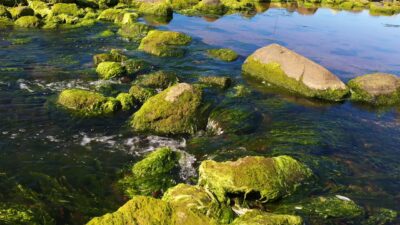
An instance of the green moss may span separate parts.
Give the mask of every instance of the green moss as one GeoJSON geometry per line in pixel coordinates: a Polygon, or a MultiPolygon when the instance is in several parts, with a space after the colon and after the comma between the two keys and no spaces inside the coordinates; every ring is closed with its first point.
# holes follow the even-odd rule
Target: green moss
{"type": "Polygon", "coordinates": [[[138,12],[142,14],[149,15],[153,15],[167,17],[171,17],[173,12],[173,11],[170,5],[165,3],[142,3],[138,9],[138,12]]]}
{"type": "Polygon", "coordinates": [[[251,94],[251,90],[245,86],[243,85],[236,85],[231,92],[228,93],[228,96],[231,97],[245,97],[250,95],[251,94]]]}
{"type": "Polygon", "coordinates": [[[11,19],[4,17],[0,17],[0,27],[4,27],[11,26],[13,25],[13,21],[11,19]]]}
{"type": "Polygon", "coordinates": [[[162,57],[180,56],[184,56],[184,50],[178,47],[181,46],[187,45],[192,41],[191,37],[182,33],[169,31],[165,31],[151,30],[144,39],[143,38],[140,44],[139,49],[151,54],[162,57]]]}
{"type": "Polygon", "coordinates": [[[108,98],[100,94],[95,92],[77,89],[68,89],[62,91],[57,99],[57,103],[73,112],[77,115],[87,117],[106,115],[111,114],[115,112],[121,108],[120,102],[113,98],[108,98]]]}
{"type": "Polygon", "coordinates": [[[7,8],[1,5],[0,6],[0,18],[3,17],[8,18],[12,18],[12,17],[11,13],[7,10],[7,8]]]}
{"type": "Polygon", "coordinates": [[[115,78],[122,76],[126,74],[126,70],[125,69],[121,64],[122,63],[114,62],[102,62],[100,63],[99,63],[96,69],[96,71],[100,78],[104,79],[108,79],[115,78]]]}
{"type": "Polygon", "coordinates": [[[265,201],[272,201],[291,194],[305,181],[312,176],[311,170],[303,164],[296,160],[288,156],[282,156],[270,158],[260,157],[255,156],[242,158],[234,162],[230,161],[218,163],[212,160],[207,160],[202,162],[199,169],[199,185],[206,187],[214,193],[221,202],[227,200],[227,194],[233,194],[242,195],[246,200],[246,194],[255,193],[259,194],[260,198],[265,201]]]}
{"type": "Polygon", "coordinates": [[[228,88],[231,84],[232,82],[230,78],[229,77],[225,77],[209,76],[203,76],[199,78],[199,82],[205,84],[213,86],[216,86],[221,88],[224,89],[228,88]]]}
{"type": "Polygon", "coordinates": [[[199,2],[199,3],[192,8],[188,10],[184,10],[184,13],[191,15],[191,14],[196,15],[212,15],[210,16],[217,15],[223,15],[228,12],[228,7],[227,7],[220,3],[216,4],[210,3],[205,3],[202,1],[199,2]]]}
{"type": "Polygon", "coordinates": [[[15,21],[15,25],[21,27],[28,28],[32,28],[39,27],[41,23],[40,24],[40,20],[37,17],[33,16],[24,16],[19,18],[15,21]]]}
{"type": "Polygon", "coordinates": [[[125,10],[119,9],[109,8],[111,9],[107,9],[101,12],[98,17],[99,20],[112,21],[112,22],[116,20],[120,15],[123,15],[124,11],[125,10]]]}
{"type": "Polygon", "coordinates": [[[36,0],[32,1],[29,1],[29,7],[33,9],[36,15],[41,15],[39,16],[44,17],[48,15],[51,11],[47,4],[44,2],[36,0]]]}
{"type": "Polygon", "coordinates": [[[136,100],[134,96],[128,93],[121,93],[115,98],[119,101],[120,101],[122,108],[122,110],[126,111],[130,110],[134,108],[136,104],[136,100]]]}
{"type": "Polygon", "coordinates": [[[129,93],[133,96],[134,96],[137,101],[141,104],[142,104],[147,101],[150,97],[154,96],[157,92],[153,89],[152,88],[148,88],[142,87],[138,85],[134,85],[130,88],[129,93]]]}
{"type": "Polygon", "coordinates": [[[10,8],[9,11],[12,16],[12,18],[16,19],[25,16],[32,16],[34,15],[34,11],[30,7],[22,6],[16,6],[18,7],[10,8]]]}
{"type": "Polygon", "coordinates": [[[301,217],[292,215],[280,214],[276,214],[264,212],[257,210],[252,210],[247,212],[233,221],[232,225],[303,225],[303,221],[301,217]]]}
{"type": "Polygon", "coordinates": [[[132,24],[127,24],[120,26],[122,27],[118,30],[118,34],[123,37],[126,38],[131,39],[129,40],[139,41],[147,35],[149,31],[153,29],[151,26],[141,23],[130,23],[132,24]]]}
{"type": "Polygon", "coordinates": [[[369,217],[365,224],[368,225],[384,225],[394,223],[397,218],[398,214],[396,211],[389,209],[383,208],[381,208],[375,211],[374,214],[369,217]]]}
{"type": "Polygon", "coordinates": [[[32,42],[32,38],[27,37],[25,38],[16,38],[9,40],[14,45],[22,45],[27,44],[31,42],[32,42]]]}
{"type": "Polygon", "coordinates": [[[207,50],[208,55],[214,58],[221,59],[219,60],[230,62],[234,61],[238,58],[238,54],[234,51],[231,49],[227,48],[224,48],[220,49],[213,49],[207,50]]]}
{"type": "Polygon", "coordinates": [[[115,35],[115,33],[113,31],[109,30],[106,30],[102,31],[99,35],[99,37],[110,37],[115,35]]]}
{"type": "Polygon", "coordinates": [[[113,61],[118,62],[123,62],[127,60],[128,60],[128,58],[123,52],[123,50],[117,49],[111,49],[110,53],[113,59],[113,61]]]}
{"type": "Polygon", "coordinates": [[[120,24],[122,25],[127,24],[131,24],[135,23],[135,22],[139,16],[137,13],[131,12],[126,12],[124,13],[119,15],[114,21],[114,23],[120,24]]]}
{"type": "Polygon", "coordinates": [[[219,202],[215,199],[213,195],[201,187],[184,184],[178,184],[178,185],[167,190],[164,195],[162,199],[167,202],[175,206],[180,208],[184,208],[188,209],[197,214],[207,216],[223,224],[226,224],[232,222],[234,214],[231,208],[227,205],[219,202]]]}
{"type": "Polygon", "coordinates": [[[102,62],[123,62],[129,59],[128,58],[126,55],[124,55],[122,51],[117,49],[113,49],[109,52],[111,53],[103,53],[97,54],[93,56],[93,62],[95,66],[96,66],[102,62]]]}
{"type": "Polygon", "coordinates": [[[64,14],[65,15],[76,17],[82,16],[84,13],[85,12],[81,9],[79,9],[77,5],[73,3],[57,3],[55,4],[54,4],[51,10],[52,15],[55,16],[64,14]]]}
{"type": "Polygon", "coordinates": [[[176,10],[185,9],[190,8],[194,6],[200,2],[200,0],[171,0],[170,2],[173,9],[176,10]]]}
{"type": "Polygon", "coordinates": [[[242,67],[245,75],[253,77],[257,79],[269,82],[275,85],[304,96],[309,97],[322,99],[334,101],[341,101],[348,94],[349,90],[347,89],[338,89],[336,90],[332,89],[324,90],[320,90],[312,89],[308,87],[301,82],[299,82],[294,79],[287,76],[278,63],[263,64],[253,58],[249,57],[245,62],[242,67]]]}
{"type": "Polygon", "coordinates": [[[369,6],[369,11],[371,15],[386,15],[390,16],[400,12],[400,5],[395,4],[397,3],[384,2],[386,3],[376,2],[372,2],[369,6]]]}
{"type": "Polygon", "coordinates": [[[132,197],[136,195],[156,195],[154,194],[165,191],[171,186],[175,185],[176,181],[179,177],[177,175],[177,171],[179,167],[178,161],[180,156],[177,152],[173,151],[169,148],[159,148],[145,157],[144,159],[133,165],[131,173],[124,177],[119,183],[124,190],[126,195],[132,197]]]}
{"type": "Polygon", "coordinates": [[[130,59],[125,61],[121,64],[126,68],[128,74],[131,75],[135,75],[144,73],[149,71],[152,69],[152,65],[146,61],[145,60],[137,59],[130,59]]]}
{"type": "Polygon", "coordinates": [[[137,131],[146,132],[153,132],[163,134],[192,134],[205,125],[204,113],[202,107],[202,94],[201,90],[186,83],[179,83],[148,99],[139,110],[135,113],[131,123],[132,127],[137,131]]]}
{"type": "Polygon", "coordinates": [[[136,80],[135,84],[145,87],[154,88],[164,89],[170,86],[175,84],[179,81],[176,75],[173,73],[162,71],[158,71],[153,73],[142,75],[136,80]]]}
{"type": "MultiPolygon", "coordinates": [[[[22,224],[39,225],[44,223],[42,222],[45,222],[41,216],[36,214],[34,211],[27,207],[22,205],[12,205],[10,206],[0,203],[0,224],[9,225],[24,225],[22,224]]],[[[47,223],[50,224],[52,223],[47,223]]]]}

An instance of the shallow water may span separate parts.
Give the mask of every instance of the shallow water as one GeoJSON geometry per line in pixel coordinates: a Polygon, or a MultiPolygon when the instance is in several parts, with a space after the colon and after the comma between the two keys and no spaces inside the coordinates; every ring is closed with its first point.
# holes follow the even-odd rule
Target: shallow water
{"type": "MultiPolygon", "coordinates": [[[[319,9],[312,15],[273,8],[249,18],[238,15],[229,15],[214,21],[175,14],[173,21],[159,28],[186,32],[195,38],[185,58],[171,59],[160,59],[136,51],[137,44],[124,41],[117,37],[102,38],[97,35],[105,29],[118,30],[114,25],[101,24],[88,28],[60,31],[26,30],[0,30],[0,175],[0,201],[14,201],[7,197],[14,191],[14,186],[6,182],[16,182],[35,192],[51,211],[59,224],[70,223],[81,224],[90,218],[115,209],[124,201],[113,186],[119,172],[131,163],[141,158],[144,153],[165,145],[185,151],[196,157],[197,162],[207,158],[219,160],[235,159],[247,155],[271,155],[290,154],[302,160],[312,167],[326,188],[318,192],[342,194],[369,208],[384,207],[400,210],[400,158],[399,154],[400,132],[400,112],[397,108],[375,109],[350,103],[331,104],[289,95],[241,77],[240,68],[245,57],[259,47],[276,42],[284,45],[324,65],[344,80],[364,73],[378,71],[400,74],[400,16],[372,17],[365,11],[357,13],[319,9]],[[230,99],[230,103],[252,108],[261,114],[256,132],[250,134],[210,136],[200,134],[194,138],[147,136],[136,134],[127,125],[130,113],[120,113],[111,118],[89,119],[74,118],[54,106],[54,98],[60,90],[70,87],[93,88],[110,85],[109,82],[98,81],[91,60],[93,54],[107,51],[112,48],[123,48],[129,56],[141,57],[150,61],[159,68],[176,71],[183,81],[193,81],[200,75],[229,75],[237,83],[243,83],[252,90],[251,95],[243,99],[230,99]],[[230,47],[238,51],[241,56],[235,63],[225,63],[208,58],[203,51],[211,46],[230,47]],[[12,44],[12,38],[31,38],[26,44],[12,44]]],[[[227,101],[222,92],[212,96],[217,103],[227,101]]],[[[189,162],[181,177],[190,176],[193,171],[189,162]]],[[[120,90],[127,90],[130,85],[114,83],[120,90]]]]}

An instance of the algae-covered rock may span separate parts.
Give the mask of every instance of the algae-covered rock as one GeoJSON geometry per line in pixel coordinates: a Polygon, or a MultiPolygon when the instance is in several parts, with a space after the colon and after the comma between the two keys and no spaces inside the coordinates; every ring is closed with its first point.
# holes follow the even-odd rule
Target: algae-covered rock
{"type": "Polygon", "coordinates": [[[173,151],[169,148],[160,148],[149,154],[144,159],[133,165],[132,169],[132,173],[123,178],[119,183],[123,188],[126,194],[131,197],[135,195],[153,195],[156,193],[162,192],[166,190],[170,187],[176,184],[179,166],[178,162],[180,157],[179,153],[173,151]]]}
{"type": "Polygon", "coordinates": [[[224,89],[228,88],[231,84],[232,82],[230,78],[229,77],[225,77],[209,76],[203,76],[199,78],[199,82],[203,84],[205,84],[222,88],[223,89],[224,89]]]}
{"type": "Polygon", "coordinates": [[[111,9],[107,9],[101,12],[98,17],[99,20],[112,21],[112,22],[116,20],[120,15],[123,15],[124,11],[125,10],[119,9],[109,8],[111,9]]]}
{"type": "Polygon", "coordinates": [[[170,86],[175,84],[179,81],[177,77],[174,73],[162,71],[158,71],[153,73],[143,75],[137,78],[136,84],[144,87],[155,88],[164,89],[170,86]]]}
{"type": "Polygon", "coordinates": [[[141,104],[142,104],[148,100],[148,99],[158,93],[153,89],[151,88],[142,87],[138,85],[134,85],[130,88],[129,93],[130,94],[135,97],[136,100],[141,104]]]}
{"type": "Polygon", "coordinates": [[[12,18],[12,17],[11,13],[7,10],[7,8],[1,5],[0,6],[0,18],[3,17],[8,18],[12,18]]]}
{"type": "Polygon", "coordinates": [[[189,84],[185,83],[180,83],[171,87],[148,99],[139,110],[135,113],[131,123],[132,127],[137,131],[146,132],[153,132],[163,134],[192,134],[203,127],[205,122],[204,119],[204,113],[202,107],[202,93],[200,89],[189,84]]]}
{"type": "Polygon", "coordinates": [[[153,66],[148,62],[144,60],[138,59],[130,59],[122,62],[122,64],[125,68],[129,76],[130,75],[134,75],[141,74],[147,72],[151,70],[153,66]]]}
{"type": "Polygon", "coordinates": [[[35,14],[38,15],[40,15],[42,18],[48,15],[51,11],[48,5],[44,2],[36,0],[32,1],[29,1],[29,7],[33,9],[35,14]]]}
{"type": "Polygon", "coordinates": [[[33,210],[22,205],[13,205],[9,206],[5,204],[0,203],[0,224],[7,225],[16,225],[20,224],[39,225],[44,223],[45,222],[49,222],[51,221],[46,221],[46,218],[42,218],[42,216],[41,215],[37,215],[33,210]]]}
{"type": "Polygon", "coordinates": [[[351,91],[351,99],[355,101],[365,102],[376,105],[391,105],[400,103],[400,79],[396,76],[391,74],[379,73],[369,74],[354,78],[347,83],[351,91]]]}
{"type": "Polygon", "coordinates": [[[385,15],[390,16],[400,12],[400,3],[399,5],[397,1],[392,2],[388,1],[385,1],[381,2],[371,2],[369,5],[369,11],[371,15],[385,15]]]}
{"type": "Polygon", "coordinates": [[[58,4],[54,4],[51,10],[52,15],[54,16],[61,15],[76,16],[80,16],[84,14],[84,12],[81,8],[80,10],[77,5],[73,3],[56,3],[58,4]]]}
{"type": "Polygon", "coordinates": [[[96,69],[97,74],[103,79],[109,79],[118,77],[122,76],[126,74],[126,71],[124,67],[118,62],[103,62],[99,63],[96,69]]]}
{"type": "Polygon", "coordinates": [[[171,17],[173,12],[173,11],[170,5],[165,3],[142,3],[139,8],[138,11],[139,13],[147,15],[151,15],[167,17],[171,17]]]}
{"type": "Polygon", "coordinates": [[[303,225],[303,221],[301,217],[293,215],[279,214],[270,213],[264,212],[257,210],[250,210],[233,221],[232,225],[303,225]]]}
{"type": "Polygon", "coordinates": [[[143,225],[154,225],[158,224],[169,225],[216,225],[216,222],[205,216],[198,215],[187,209],[175,207],[165,201],[149,197],[141,196],[136,196],[125,204],[115,212],[106,214],[100,217],[94,218],[86,224],[89,225],[111,225],[109,224],[128,225],[134,224],[143,225]]]}
{"type": "Polygon", "coordinates": [[[98,36],[103,38],[107,38],[108,37],[114,36],[115,33],[113,31],[106,29],[108,30],[105,30],[100,33],[99,34],[98,36]]]}
{"type": "Polygon", "coordinates": [[[10,14],[11,12],[12,18],[16,19],[25,16],[33,16],[34,14],[34,10],[29,7],[25,6],[18,6],[16,7],[10,8],[9,10],[10,14]]]}
{"type": "Polygon", "coordinates": [[[234,51],[231,49],[227,48],[224,48],[220,49],[211,49],[207,51],[208,55],[211,57],[219,59],[223,61],[231,62],[236,60],[238,58],[238,54],[234,51]]]}
{"type": "Polygon", "coordinates": [[[312,176],[312,171],[305,165],[289,156],[283,156],[268,158],[255,156],[242,158],[236,161],[218,162],[211,160],[207,160],[202,162],[199,169],[199,185],[206,187],[214,193],[220,201],[225,201],[227,194],[243,194],[245,199],[247,194],[252,193],[259,194],[261,200],[271,201],[291,194],[303,183],[312,176]]]}
{"type": "Polygon", "coordinates": [[[224,224],[229,223],[233,220],[234,213],[231,208],[227,205],[219,202],[215,199],[213,195],[201,187],[184,184],[179,184],[167,190],[164,195],[162,199],[167,202],[178,207],[188,209],[197,214],[204,215],[214,219],[219,222],[224,224]]]}
{"type": "Polygon", "coordinates": [[[135,23],[135,22],[139,16],[137,13],[131,12],[126,12],[124,13],[119,15],[114,21],[114,23],[123,25],[127,24],[131,24],[135,23]]]}
{"type": "Polygon", "coordinates": [[[177,32],[170,31],[166,31],[152,30],[147,35],[145,38],[143,38],[140,44],[139,49],[151,54],[162,57],[183,56],[184,54],[184,50],[178,46],[188,45],[192,41],[191,37],[185,34],[177,32]]]}
{"type": "Polygon", "coordinates": [[[136,103],[136,100],[134,96],[128,93],[121,93],[115,98],[119,101],[120,101],[122,108],[122,110],[126,111],[130,110],[135,107],[136,103]]]}
{"type": "Polygon", "coordinates": [[[118,34],[123,37],[126,38],[131,39],[129,40],[139,41],[147,35],[149,31],[153,29],[151,26],[141,23],[130,23],[132,24],[127,24],[120,26],[122,27],[118,30],[118,34]]]}
{"type": "Polygon", "coordinates": [[[209,15],[224,15],[228,10],[228,8],[219,0],[202,0],[190,10],[189,11],[190,14],[194,14],[209,15]]]}
{"type": "Polygon", "coordinates": [[[398,216],[398,213],[394,210],[384,208],[380,208],[377,210],[375,210],[374,214],[370,216],[369,217],[365,224],[368,225],[384,225],[394,223],[398,216]]]}
{"type": "Polygon", "coordinates": [[[121,108],[120,102],[113,98],[109,98],[102,95],[102,94],[90,91],[77,89],[68,89],[62,91],[58,97],[57,102],[59,104],[67,109],[68,109],[80,116],[96,116],[112,114],[121,108]]]}
{"type": "Polygon", "coordinates": [[[244,74],[289,90],[307,97],[312,97],[329,100],[336,101],[342,100],[348,92],[346,85],[338,78],[326,69],[314,62],[284,47],[277,44],[272,44],[257,50],[247,58],[242,67],[244,74]]]}
{"type": "Polygon", "coordinates": [[[39,27],[41,23],[40,24],[40,20],[37,17],[33,16],[24,16],[19,18],[15,21],[15,25],[21,27],[28,28],[32,28],[39,27]]]}

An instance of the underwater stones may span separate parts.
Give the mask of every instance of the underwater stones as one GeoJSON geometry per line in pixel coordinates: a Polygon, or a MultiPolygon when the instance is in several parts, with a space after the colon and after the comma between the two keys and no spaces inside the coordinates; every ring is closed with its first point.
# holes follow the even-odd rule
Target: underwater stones
{"type": "Polygon", "coordinates": [[[129,93],[130,95],[134,96],[137,101],[142,104],[157,93],[154,89],[150,88],[148,88],[142,87],[138,85],[134,85],[130,88],[129,93]]]}
{"type": "Polygon", "coordinates": [[[188,209],[197,214],[202,214],[214,219],[219,222],[225,224],[230,223],[233,219],[234,214],[231,208],[227,205],[219,202],[214,198],[212,194],[208,192],[202,187],[185,184],[179,184],[173,187],[172,187],[165,192],[162,199],[163,200],[175,206],[188,209]]]}
{"type": "Polygon", "coordinates": [[[122,25],[120,29],[118,30],[118,34],[123,37],[126,38],[131,39],[129,40],[139,41],[147,35],[149,31],[153,29],[151,26],[141,23],[129,23],[131,24],[126,24],[122,25]]]}
{"type": "Polygon", "coordinates": [[[147,72],[151,70],[153,66],[151,64],[144,60],[138,59],[131,59],[127,60],[123,60],[122,64],[125,68],[129,76],[130,75],[135,75],[147,72]]]}
{"type": "Polygon", "coordinates": [[[142,75],[138,77],[135,83],[136,84],[145,87],[160,89],[164,89],[172,85],[176,84],[179,80],[175,74],[170,72],[162,71],[159,71],[148,74],[142,75]]]}
{"type": "Polygon", "coordinates": [[[18,6],[16,7],[10,8],[9,10],[10,14],[11,12],[12,18],[16,19],[23,16],[33,16],[34,14],[34,10],[29,7],[25,6],[18,6]]]}
{"type": "Polygon", "coordinates": [[[227,194],[238,194],[243,195],[246,199],[246,195],[251,193],[255,194],[259,194],[260,198],[265,201],[272,201],[290,194],[294,192],[300,185],[306,181],[313,175],[311,170],[305,165],[289,156],[281,156],[268,158],[256,156],[240,158],[236,161],[217,162],[212,160],[207,160],[202,162],[199,169],[199,185],[203,186],[213,192],[222,203],[227,199],[227,194]]]}
{"type": "Polygon", "coordinates": [[[351,100],[369,103],[375,105],[391,105],[395,104],[400,103],[400,78],[392,74],[378,73],[369,74],[357,77],[347,82],[351,92],[351,100]]]}
{"type": "Polygon", "coordinates": [[[100,63],[99,63],[96,69],[96,71],[100,78],[105,79],[109,79],[113,78],[120,77],[126,74],[126,71],[124,67],[118,62],[102,62],[100,63]]]}
{"type": "Polygon", "coordinates": [[[142,3],[138,9],[138,12],[145,15],[150,15],[167,17],[171,17],[173,13],[173,11],[170,5],[165,3],[142,3]]]}
{"type": "Polygon", "coordinates": [[[122,109],[123,111],[127,111],[133,108],[136,104],[136,100],[134,96],[133,96],[128,93],[121,93],[115,98],[121,103],[122,109]]]}
{"type": "Polygon", "coordinates": [[[79,9],[77,5],[73,3],[55,3],[51,9],[51,12],[53,16],[61,15],[76,16],[74,17],[80,16],[84,14],[83,10],[79,9]]]}
{"type": "Polygon", "coordinates": [[[204,121],[202,109],[202,93],[200,89],[189,84],[185,83],[180,83],[171,87],[148,99],[138,111],[134,115],[131,125],[136,131],[147,132],[153,132],[163,134],[192,134],[203,127],[204,121]]]}
{"type": "Polygon", "coordinates": [[[284,47],[277,44],[272,44],[257,50],[247,58],[242,67],[244,74],[289,90],[307,97],[313,97],[327,100],[338,101],[342,100],[348,92],[346,85],[338,78],[326,69],[314,62],[284,47]]]}
{"type": "Polygon", "coordinates": [[[184,50],[178,47],[182,46],[187,45],[192,41],[191,37],[185,34],[177,32],[170,31],[166,31],[152,30],[147,35],[147,36],[142,39],[140,44],[139,49],[151,54],[162,57],[174,57],[172,56],[178,57],[184,55],[184,50]]]}
{"type": "Polygon", "coordinates": [[[229,77],[225,77],[209,76],[203,76],[199,78],[199,82],[203,84],[204,84],[217,87],[224,89],[228,88],[231,85],[232,81],[229,77]]]}
{"type": "Polygon", "coordinates": [[[232,225],[303,225],[303,221],[301,217],[293,215],[279,214],[269,213],[257,210],[250,210],[233,221],[232,225]]]}
{"type": "Polygon", "coordinates": [[[167,202],[162,200],[143,196],[135,196],[121,207],[115,212],[106,214],[100,217],[94,218],[86,224],[91,225],[128,224],[151,225],[159,224],[168,225],[216,225],[216,222],[203,215],[198,215],[187,209],[173,206],[167,202]]]}
{"type": "Polygon", "coordinates": [[[90,91],[78,89],[68,89],[63,91],[58,95],[57,103],[65,108],[70,110],[80,116],[88,116],[86,117],[94,116],[98,116],[111,114],[119,110],[121,106],[119,101],[113,98],[109,98],[102,95],[102,94],[90,91]]]}
{"type": "Polygon", "coordinates": [[[35,28],[40,26],[40,21],[37,17],[33,16],[24,16],[19,18],[15,21],[15,25],[20,27],[29,28],[35,28]]]}
{"type": "Polygon", "coordinates": [[[177,169],[179,169],[179,163],[180,153],[173,151],[170,148],[166,147],[164,148],[160,148],[152,152],[144,158],[144,159],[133,165],[132,170],[131,169],[132,174],[128,175],[122,180],[120,182],[124,189],[126,194],[131,197],[135,195],[154,195],[157,193],[161,193],[169,188],[175,184],[177,178],[177,169]]]}
{"type": "Polygon", "coordinates": [[[213,49],[207,50],[207,54],[211,57],[224,61],[230,62],[234,61],[238,58],[238,54],[234,51],[231,49],[227,48],[223,48],[221,49],[213,49]]]}

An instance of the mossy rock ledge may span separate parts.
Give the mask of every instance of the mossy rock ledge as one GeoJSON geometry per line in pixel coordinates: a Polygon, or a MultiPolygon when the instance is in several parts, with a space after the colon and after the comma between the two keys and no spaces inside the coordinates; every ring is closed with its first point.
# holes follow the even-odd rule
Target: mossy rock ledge
{"type": "Polygon", "coordinates": [[[58,97],[57,103],[67,109],[80,116],[88,117],[95,116],[99,116],[111,114],[117,111],[121,108],[120,102],[114,98],[105,97],[102,94],[90,91],[78,89],[68,89],[62,91],[58,97]]]}
{"type": "Polygon", "coordinates": [[[152,132],[160,134],[192,134],[205,125],[206,120],[204,117],[202,102],[202,91],[198,88],[186,83],[179,83],[170,87],[156,95],[148,99],[138,111],[134,115],[131,124],[134,130],[141,132],[152,132]]]}
{"type": "Polygon", "coordinates": [[[272,44],[257,50],[247,58],[242,67],[245,76],[249,76],[265,82],[267,82],[304,96],[334,101],[341,101],[348,93],[348,89],[342,81],[325,68],[318,64],[284,47],[277,44],[272,44]]]}
{"type": "Polygon", "coordinates": [[[305,165],[289,156],[281,156],[268,158],[264,157],[255,156],[253,157],[245,157],[234,161],[218,162],[211,160],[207,160],[202,162],[199,169],[199,185],[213,192],[222,203],[227,199],[227,194],[242,195],[245,199],[248,194],[259,196],[260,200],[267,201],[272,201],[291,194],[300,186],[308,181],[313,175],[312,171],[305,165]]]}
{"type": "Polygon", "coordinates": [[[392,74],[378,73],[369,74],[354,78],[347,83],[349,87],[351,92],[351,99],[355,101],[364,102],[375,105],[391,105],[400,103],[400,78],[392,74]]]}
{"type": "Polygon", "coordinates": [[[148,32],[147,36],[142,39],[138,49],[150,54],[155,55],[161,57],[179,57],[183,56],[185,52],[182,46],[188,45],[192,41],[191,37],[185,34],[177,32],[171,31],[166,31],[152,30],[148,32]]]}
{"type": "Polygon", "coordinates": [[[302,218],[294,215],[280,214],[269,213],[258,210],[249,210],[249,211],[242,215],[233,221],[232,225],[302,225],[304,224],[302,218]]]}

